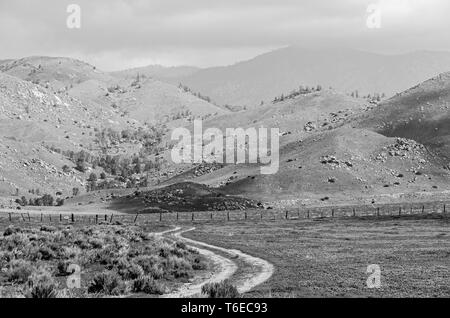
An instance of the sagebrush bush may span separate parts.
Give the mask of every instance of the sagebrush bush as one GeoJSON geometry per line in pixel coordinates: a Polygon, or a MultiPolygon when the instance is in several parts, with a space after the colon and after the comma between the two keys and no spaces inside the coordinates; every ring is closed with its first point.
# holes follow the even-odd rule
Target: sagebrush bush
{"type": "Polygon", "coordinates": [[[92,238],[88,240],[88,242],[92,248],[97,249],[103,248],[104,244],[103,240],[102,240],[98,238],[92,238]]]}
{"type": "Polygon", "coordinates": [[[51,275],[51,273],[47,269],[41,268],[35,272],[29,277],[28,284],[29,288],[26,293],[26,297],[31,298],[55,298],[58,294],[58,285],[51,275]]]}
{"type": "Polygon", "coordinates": [[[57,231],[57,228],[53,226],[47,225],[43,225],[40,227],[40,231],[43,232],[50,232],[52,233],[57,231]]]}
{"type": "Polygon", "coordinates": [[[96,275],[95,275],[93,279],[88,288],[88,293],[100,293],[108,295],[119,295],[125,292],[125,284],[117,273],[110,271],[105,271],[101,273],[96,275]]]}
{"type": "Polygon", "coordinates": [[[165,290],[164,286],[151,277],[149,276],[141,276],[133,281],[133,292],[143,292],[147,294],[153,294],[160,295],[164,294],[165,290]]]}
{"type": "Polygon", "coordinates": [[[193,258],[192,264],[192,268],[195,270],[203,270],[207,269],[207,264],[203,259],[198,256],[197,256],[193,258]]]}
{"type": "Polygon", "coordinates": [[[16,259],[18,260],[12,260],[10,263],[7,273],[8,280],[11,282],[20,283],[26,283],[28,280],[29,276],[33,273],[34,269],[34,268],[30,262],[20,259],[16,259]]]}
{"type": "Polygon", "coordinates": [[[123,257],[118,260],[116,265],[115,266],[117,272],[123,279],[128,280],[132,280],[144,275],[144,271],[143,271],[142,267],[135,263],[129,262],[125,257],[124,259],[123,257]]]}
{"type": "Polygon", "coordinates": [[[15,233],[19,233],[23,230],[19,229],[21,228],[15,227],[12,225],[11,225],[4,231],[3,235],[6,236],[4,237],[9,236],[15,233]]]}
{"type": "Polygon", "coordinates": [[[202,294],[206,295],[209,298],[236,298],[240,297],[240,295],[236,287],[231,284],[228,280],[224,280],[224,281],[217,283],[209,283],[202,286],[202,294]]]}
{"type": "Polygon", "coordinates": [[[121,226],[108,224],[83,227],[42,225],[32,228],[9,227],[0,238],[0,268],[4,270],[4,281],[8,281],[8,294],[15,291],[22,296],[44,298],[76,295],[76,297],[85,296],[120,295],[127,292],[127,288],[151,294],[160,294],[164,292],[164,281],[173,281],[178,279],[185,281],[193,275],[192,271],[206,268],[206,264],[197,251],[191,249],[181,242],[173,243],[147,233],[137,226],[121,226]],[[69,264],[77,264],[84,273],[97,272],[91,282],[84,282],[81,289],[74,294],[58,290],[58,286],[51,274],[55,276],[66,276],[71,274],[67,272],[69,264]]]}
{"type": "Polygon", "coordinates": [[[56,275],[63,276],[67,276],[71,274],[69,273],[68,272],[68,268],[70,264],[72,264],[73,263],[67,260],[59,260],[57,264],[57,265],[56,275]]]}

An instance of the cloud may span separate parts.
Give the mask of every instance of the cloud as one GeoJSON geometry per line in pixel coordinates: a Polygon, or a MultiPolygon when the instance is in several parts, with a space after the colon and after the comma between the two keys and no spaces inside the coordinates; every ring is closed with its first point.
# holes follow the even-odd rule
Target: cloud
{"type": "Polygon", "coordinates": [[[245,59],[269,49],[294,44],[309,46],[344,46],[382,51],[425,49],[450,49],[447,32],[450,26],[450,2],[445,0],[277,0],[97,0],[17,0],[0,2],[0,40],[8,45],[3,45],[1,58],[12,58],[31,55],[57,55],[72,56],[97,64],[100,68],[113,69],[134,66],[138,63],[193,64],[204,66],[231,63],[238,60],[245,59]],[[382,10],[382,29],[368,30],[366,26],[367,6],[372,3],[379,4],[382,10]],[[73,2],[81,6],[82,27],[78,30],[66,28],[67,6],[73,2]]]}

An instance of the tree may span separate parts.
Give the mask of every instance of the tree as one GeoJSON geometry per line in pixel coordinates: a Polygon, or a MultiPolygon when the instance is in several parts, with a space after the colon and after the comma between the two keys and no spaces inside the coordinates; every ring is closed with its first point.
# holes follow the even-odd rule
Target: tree
{"type": "Polygon", "coordinates": [[[62,168],[63,172],[66,173],[67,173],[71,171],[71,169],[68,165],[64,165],[62,168]]]}
{"type": "Polygon", "coordinates": [[[95,173],[91,173],[88,179],[87,180],[87,181],[92,182],[96,182],[98,179],[96,174],[95,173]]]}
{"type": "Polygon", "coordinates": [[[106,175],[105,172],[101,172],[100,175],[100,179],[105,180],[106,179],[106,175]]]}
{"type": "Polygon", "coordinates": [[[86,163],[84,158],[80,158],[78,159],[77,160],[76,165],[76,169],[81,172],[85,172],[86,170],[86,163]]]}

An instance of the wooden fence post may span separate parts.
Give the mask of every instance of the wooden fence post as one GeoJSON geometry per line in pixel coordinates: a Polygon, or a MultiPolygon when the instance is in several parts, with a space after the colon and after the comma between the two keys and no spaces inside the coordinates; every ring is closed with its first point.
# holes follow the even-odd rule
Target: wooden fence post
{"type": "Polygon", "coordinates": [[[332,209],[332,217],[333,219],[335,215],[334,210],[335,209],[332,209]]]}
{"type": "Polygon", "coordinates": [[[73,224],[75,221],[74,215],[72,212],[71,216],[71,220],[73,224]]]}
{"type": "Polygon", "coordinates": [[[377,217],[381,216],[380,215],[380,209],[381,208],[377,207],[377,217]]]}
{"type": "Polygon", "coordinates": [[[31,222],[31,217],[28,211],[27,213],[28,217],[28,221],[31,222]]]}
{"type": "Polygon", "coordinates": [[[139,215],[139,213],[136,213],[136,215],[134,219],[134,222],[135,224],[139,215]]]}
{"type": "Polygon", "coordinates": [[[179,213],[177,211],[176,215],[176,219],[178,222],[179,218],[179,213]]]}
{"type": "Polygon", "coordinates": [[[227,221],[231,220],[230,219],[230,215],[228,211],[227,213],[227,221]]]}
{"type": "Polygon", "coordinates": [[[446,212],[446,206],[444,203],[443,210],[444,215],[446,212]]]}
{"type": "Polygon", "coordinates": [[[290,211],[286,210],[285,214],[285,218],[287,221],[288,217],[288,212],[290,211]]]}
{"type": "Polygon", "coordinates": [[[261,211],[260,216],[261,221],[263,218],[263,213],[261,211]]]}
{"type": "Polygon", "coordinates": [[[60,213],[60,219],[59,217],[60,220],[60,224],[62,221],[62,215],[60,213]]]}
{"type": "Polygon", "coordinates": [[[210,216],[211,220],[213,220],[213,213],[211,211],[210,216]]]}
{"type": "Polygon", "coordinates": [[[43,213],[41,213],[40,220],[41,224],[43,221],[43,213]]]}
{"type": "Polygon", "coordinates": [[[247,220],[247,212],[244,212],[244,219],[247,220]]]}
{"type": "Polygon", "coordinates": [[[97,225],[98,222],[98,214],[96,214],[96,216],[95,221],[97,225]]]}
{"type": "Polygon", "coordinates": [[[26,221],[24,215],[21,213],[22,218],[25,223],[26,221]]]}
{"type": "Polygon", "coordinates": [[[12,217],[11,213],[7,213],[9,214],[9,221],[12,222],[12,217]]]}
{"type": "Polygon", "coordinates": [[[353,217],[356,217],[356,210],[357,209],[353,208],[353,217]]]}
{"type": "Polygon", "coordinates": [[[422,207],[422,214],[424,214],[425,210],[424,204],[422,207]]]}
{"type": "Polygon", "coordinates": [[[159,221],[162,222],[162,212],[160,212],[159,215],[159,221]]]}
{"type": "Polygon", "coordinates": [[[192,211],[191,220],[192,221],[194,221],[194,213],[192,211]]]}
{"type": "Polygon", "coordinates": [[[112,223],[113,217],[115,215],[111,214],[110,221],[110,223],[112,223]]]}
{"type": "Polygon", "coordinates": [[[310,217],[310,210],[307,210],[307,219],[311,218],[310,217]]]}

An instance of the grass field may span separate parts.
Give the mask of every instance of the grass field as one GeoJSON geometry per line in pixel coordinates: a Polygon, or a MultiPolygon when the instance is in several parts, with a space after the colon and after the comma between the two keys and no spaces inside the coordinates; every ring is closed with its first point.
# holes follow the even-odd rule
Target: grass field
{"type": "Polygon", "coordinates": [[[269,222],[233,222],[217,224],[197,224],[197,230],[186,234],[187,237],[228,248],[236,248],[255,256],[263,258],[274,264],[275,272],[271,279],[245,296],[252,297],[264,296],[279,297],[450,297],[450,218],[439,216],[428,216],[420,218],[404,216],[404,217],[337,219],[297,220],[269,222]],[[372,264],[378,264],[381,268],[381,289],[368,289],[366,283],[368,278],[367,267],[372,264]]]}

